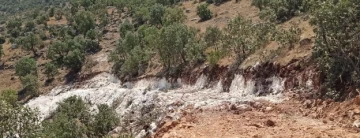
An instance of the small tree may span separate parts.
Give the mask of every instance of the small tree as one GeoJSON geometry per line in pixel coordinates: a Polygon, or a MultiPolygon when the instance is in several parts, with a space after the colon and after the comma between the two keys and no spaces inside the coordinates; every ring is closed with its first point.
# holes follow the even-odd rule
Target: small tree
{"type": "Polygon", "coordinates": [[[26,57],[25,57],[21,59],[17,62],[16,61],[15,67],[16,75],[20,77],[21,77],[31,74],[29,75],[33,75],[37,76],[37,68],[36,61],[34,59],[26,57]]]}
{"type": "Polygon", "coordinates": [[[99,111],[94,117],[94,120],[92,125],[94,130],[95,134],[100,137],[106,135],[110,131],[116,126],[119,124],[120,120],[116,113],[112,108],[105,104],[102,104],[97,106],[99,111]]]}
{"type": "Polygon", "coordinates": [[[211,19],[212,17],[213,16],[211,11],[210,10],[209,8],[208,10],[208,4],[204,3],[205,4],[201,4],[197,6],[197,14],[200,18],[202,22],[203,21],[211,19]]]}
{"type": "Polygon", "coordinates": [[[174,24],[162,28],[158,36],[157,42],[155,42],[155,48],[157,51],[163,63],[165,68],[169,69],[172,65],[177,65],[181,63],[186,63],[187,61],[187,54],[186,49],[188,45],[194,38],[196,34],[196,32],[182,24],[174,24]]]}
{"type": "Polygon", "coordinates": [[[33,21],[29,21],[25,23],[25,31],[28,31],[26,32],[31,31],[35,28],[35,23],[33,21]]]}
{"type": "Polygon", "coordinates": [[[50,46],[49,46],[47,54],[47,58],[51,59],[52,61],[53,62],[59,66],[62,66],[64,62],[63,60],[65,56],[69,53],[70,50],[71,52],[71,47],[67,44],[69,43],[63,42],[58,41],[56,42],[50,46]]]}
{"type": "Polygon", "coordinates": [[[53,7],[52,6],[49,10],[49,17],[53,17],[55,13],[55,8],[53,7]]]}
{"type": "Polygon", "coordinates": [[[52,79],[53,78],[58,74],[58,70],[56,66],[57,65],[55,65],[52,63],[49,63],[45,64],[45,72],[44,72],[46,75],[48,79],[52,79]]]}
{"type": "Polygon", "coordinates": [[[338,100],[345,100],[345,98],[349,98],[348,92],[349,92],[348,88],[351,87],[358,88],[360,85],[360,52],[359,54],[360,35],[357,28],[360,27],[358,20],[360,20],[359,13],[360,15],[360,4],[358,1],[350,0],[343,1],[333,0],[328,0],[326,1],[312,1],[314,6],[311,12],[312,16],[311,23],[315,26],[316,40],[313,49],[313,56],[316,60],[323,77],[324,77],[324,86],[328,89],[320,96],[326,96],[338,100]]]}
{"type": "Polygon", "coordinates": [[[129,22],[129,20],[125,20],[124,23],[121,24],[119,28],[121,38],[125,38],[126,35],[129,30],[131,32],[135,30],[134,25],[129,22]]]}
{"type": "Polygon", "coordinates": [[[7,101],[0,100],[0,135],[3,137],[25,137],[30,138],[41,137],[41,129],[40,122],[38,117],[38,113],[27,107],[21,106],[22,105],[14,106],[12,105],[6,102],[7,101]]]}
{"type": "MultiPolygon", "coordinates": [[[[251,54],[257,49],[266,44],[269,40],[272,33],[272,31],[276,28],[272,25],[274,24],[261,23],[255,24],[250,20],[245,19],[241,17],[237,17],[229,22],[228,26],[224,29],[225,37],[224,35],[225,41],[225,46],[230,46],[235,53],[237,53],[237,61],[241,61],[251,54]]],[[[242,62],[238,62],[236,63],[240,63],[242,62]]]]}
{"type": "Polygon", "coordinates": [[[28,35],[20,39],[20,43],[23,49],[28,51],[32,51],[35,57],[36,55],[37,57],[37,47],[40,46],[42,42],[39,36],[34,34],[35,33],[29,33],[28,35]]]}
{"type": "Polygon", "coordinates": [[[89,30],[86,34],[86,37],[92,40],[98,39],[97,38],[98,34],[97,33],[94,29],[89,30]]]}
{"type": "Polygon", "coordinates": [[[160,25],[158,24],[162,25],[163,24],[162,19],[165,11],[165,7],[163,5],[159,4],[156,4],[150,8],[150,23],[154,25],[160,25]]]}
{"type": "Polygon", "coordinates": [[[60,115],[56,115],[56,117],[51,120],[49,120],[43,121],[44,130],[43,132],[46,138],[47,137],[67,138],[78,138],[85,137],[83,136],[87,133],[87,129],[85,125],[81,123],[78,122],[77,118],[69,118],[68,116],[61,114],[60,115]]]}
{"type": "Polygon", "coordinates": [[[39,87],[38,80],[37,76],[36,76],[29,74],[20,78],[21,80],[21,82],[25,91],[30,95],[35,96],[39,96],[39,87]]]}
{"type": "Polygon", "coordinates": [[[20,20],[18,19],[13,19],[15,20],[11,20],[7,22],[6,27],[8,30],[16,29],[20,29],[20,28],[22,24],[20,20]]]}
{"type": "Polygon", "coordinates": [[[4,101],[9,104],[13,106],[15,106],[18,98],[17,93],[17,91],[8,89],[9,90],[5,90],[1,91],[0,96],[0,101],[4,101]]]}
{"type": "Polygon", "coordinates": [[[280,44],[285,45],[289,45],[289,49],[292,49],[294,47],[295,43],[299,42],[300,38],[301,30],[299,28],[291,27],[290,29],[286,31],[287,30],[280,30],[276,36],[276,41],[280,42],[280,44]]]}
{"type": "Polygon", "coordinates": [[[166,9],[163,17],[163,21],[164,25],[170,25],[174,23],[183,23],[185,21],[186,17],[186,16],[181,8],[175,7],[177,8],[170,8],[170,7],[166,9]]]}
{"type": "Polygon", "coordinates": [[[90,116],[89,107],[86,102],[79,97],[73,96],[71,96],[63,101],[63,102],[58,103],[59,106],[57,108],[54,114],[57,115],[64,115],[70,118],[78,118],[84,123],[88,124],[90,120],[89,121],[90,116]]]}
{"type": "Polygon", "coordinates": [[[47,22],[49,18],[45,15],[41,15],[43,16],[39,16],[36,21],[37,24],[44,24],[46,27],[47,23],[47,22]]]}
{"type": "Polygon", "coordinates": [[[81,98],[74,96],[72,96],[57,104],[59,105],[56,110],[53,114],[54,115],[52,119],[43,122],[44,130],[44,134],[48,137],[57,137],[61,138],[78,137],[84,137],[84,135],[88,133],[88,129],[87,128],[91,123],[90,124],[91,115],[89,111],[89,107],[81,98]]]}
{"type": "Polygon", "coordinates": [[[55,19],[57,20],[61,20],[63,15],[63,12],[61,10],[57,10],[55,14],[55,19]]]}
{"type": "Polygon", "coordinates": [[[75,21],[76,23],[75,28],[81,33],[85,36],[87,32],[88,31],[95,28],[96,24],[92,14],[91,13],[86,11],[82,11],[82,12],[77,13],[75,17],[75,21]]]}
{"type": "Polygon", "coordinates": [[[20,19],[13,19],[15,20],[11,20],[7,22],[6,26],[8,34],[9,34],[13,37],[16,38],[20,35],[21,27],[22,24],[20,19]]]}
{"type": "Polygon", "coordinates": [[[209,27],[205,29],[207,30],[206,31],[203,38],[207,47],[215,47],[215,49],[219,49],[217,48],[221,47],[224,35],[222,31],[217,27],[209,27]]]}
{"type": "Polygon", "coordinates": [[[81,68],[85,59],[84,53],[80,50],[78,49],[76,49],[72,51],[64,58],[64,64],[66,67],[75,71],[79,71],[81,68]]]}
{"type": "Polygon", "coordinates": [[[100,26],[103,27],[107,26],[109,23],[109,18],[107,13],[105,13],[101,16],[100,17],[100,26]]]}

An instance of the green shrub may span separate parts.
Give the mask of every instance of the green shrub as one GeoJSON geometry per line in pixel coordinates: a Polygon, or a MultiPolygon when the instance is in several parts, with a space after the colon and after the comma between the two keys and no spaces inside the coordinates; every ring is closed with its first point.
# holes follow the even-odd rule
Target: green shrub
{"type": "Polygon", "coordinates": [[[75,24],[76,22],[75,28],[81,33],[85,36],[87,32],[88,31],[95,28],[96,24],[93,16],[91,12],[85,11],[84,11],[77,13],[75,16],[75,24]]]}
{"type": "Polygon", "coordinates": [[[186,16],[181,8],[177,7],[173,8],[170,8],[170,7],[166,9],[163,17],[163,24],[166,25],[170,25],[176,23],[183,23],[185,21],[186,17],[186,16]]]}
{"type": "Polygon", "coordinates": [[[301,30],[298,28],[292,27],[288,30],[281,30],[277,32],[276,37],[275,36],[276,41],[280,42],[280,44],[285,45],[289,45],[289,47],[291,50],[294,46],[296,42],[297,44],[300,40],[301,30]]]}
{"type": "Polygon", "coordinates": [[[15,106],[18,98],[17,93],[17,91],[8,89],[9,90],[5,90],[1,91],[0,96],[0,101],[4,101],[9,104],[13,106],[15,106]]]}
{"type": "Polygon", "coordinates": [[[64,64],[66,67],[75,71],[79,71],[81,68],[85,59],[85,55],[84,54],[81,50],[77,49],[72,50],[65,58],[64,56],[64,64]]]}
{"type": "Polygon", "coordinates": [[[358,63],[360,56],[358,51],[359,47],[359,34],[356,28],[360,27],[358,23],[360,11],[359,7],[360,3],[354,0],[343,1],[333,0],[329,0],[324,2],[320,1],[314,1],[311,13],[312,17],[311,22],[315,27],[316,38],[315,45],[313,48],[313,57],[317,62],[324,78],[324,87],[328,88],[321,96],[327,96],[336,100],[343,100],[349,97],[348,92],[348,86],[356,88],[360,86],[360,72],[358,63]]]}
{"type": "Polygon", "coordinates": [[[57,10],[55,14],[56,15],[54,15],[56,20],[61,20],[63,15],[63,12],[61,10],[57,10]]]}
{"type": "MultiPolygon", "coordinates": [[[[254,23],[250,20],[245,19],[241,17],[236,17],[236,18],[230,21],[228,25],[225,29],[224,32],[225,36],[224,37],[225,39],[224,46],[230,46],[232,51],[233,50],[236,54],[237,52],[237,60],[243,60],[248,56],[266,44],[271,38],[274,30],[275,30],[275,26],[274,24],[266,23],[254,23]]],[[[240,62],[241,64],[241,61],[237,61],[240,62]]]]}
{"type": "Polygon", "coordinates": [[[22,48],[23,49],[28,51],[32,51],[34,56],[37,56],[37,47],[39,47],[42,43],[42,42],[39,36],[33,33],[28,33],[28,35],[25,35],[27,36],[21,38],[18,44],[20,44],[22,48]]]}
{"type": "Polygon", "coordinates": [[[39,87],[38,80],[37,76],[36,76],[29,74],[20,78],[22,85],[27,94],[34,96],[39,96],[39,87]]]}
{"type": "Polygon", "coordinates": [[[45,72],[44,72],[46,75],[48,79],[52,79],[53,78],[58,74],[58,70],[56,66],[57,65],[55,65],[52,63],[46,63],[45,66],[45,72]]]}
{"type": "Polygon", "coordinates": [[[107,13],[103,14],[105,15],[100,16],[100,26],[103,27],[107,26],[109,24],[110,20],[107,13]]]}
{"type": "Polygon", "coordinates": [[[207,60],[209,63],[210,68],[213,68],[220,60],[224,55],[223,54],[221,51],[213,51],[209,53],[208,52],[207,59],[207,60]]]}
{"type": "Polygon", "coordinates": [[[70,118],[77,118],[84,123],[89,124],[90,111],[89,110],[89,105],[79,97],[73,96],[72,96],[59,103],[58,102],[58,106],[54,114],[57,115],[64,115],[70,118]]]}
{"type": "Polygon", "coordinates": [[[272,11],[276,14],[276,18],[277,20],[282,22],[288,20],[294,16],[299,12],[306,12],[309,8],[309,1],[307,0],[264,0],[253,0],[251,4],[257,7],[261,10],[266,10],[264,9],[270,10],[274,10],[272,11]]]}
{"type": "Polygon", "coordinates": [[[37,33],[40,39],[43,40],[47,40],[47,37],[44,31],[42,30],[38,30],[37,33]]]}
{"type": "Polygon", "coordinates": [[[71,51],[71,47],[68,43],[69,40],[68,40],[64,42],[62,42],[58,41],[53,44],[50,46],[49,46],[47,54],[47,58],[51,59],[52,61],[53,62],[59,66],[62,66],[64,63],[63,58],[71,51]]]}
{"type": "Polygon", "coordinates": [[[92,40],[98,39],[97,38],[98,34],[97,33],[94,29],[90,29],[92,30],[87,31],[86,36],[86,38],[88,38],[92,40]]]}
{"type": "Polygon", "coordinates": [[[120,119],[117,115],[117,113],[112,108],[105,104],[102,104],[97,106],[99,111],[94,117],[94,120],[92,124],[93,128],[95,134],[100,137],[108,134],[109,131],[113,130],[115,126],[119,125],[120,119]]]}
{"type": "Polygon", "coordinates": [[[23,57],[25,58],[21,58],[17,63],[16,61],[15,67],[15,71],[17,76],[22,77],[28,75],[33,75],[37,76],[37,68],[36,61],[34,59],[26,57],[23,57]]]}
{"type": "Polygon", "coordinates": [[[223,34],[222,30],[221,30],[217,27],[208,27],[207,26],[206,31],[203,37],[203,38],[207,47],[214,47],[216,48],[221,47],[223,39],[223,34]]]}
{"type": "Polygon", "coordinates": [[[35,23],[33,21],[29,21],[25,23],[25,31],[32,31],[35,27],[35,23]]]}
{"type": "Polygon", "coordinates": [[[202,22],[203,21],[211,19],[213,15],[212,16],[212,12],[208,9],[208,4],[199,4],[201,5],[197,6],[197,14],[200,18],[202,22]]]}
{"type": "Polygon", "coordinates": [[[130,20],[125,20],[119,27],[120,34],[121,38],[125,38],[125,37],[127,33],[128,32],[130,31],[131,32],[135,31],[135,29],[133,25],[128,21],[130,20]]]}
{"type": "Polygon", "coordinates": [[[57,137],[61,138],[78,137],[103,137],[107,135],[109,131],[110,131],[119,124],[120,119],[112,108],[104,104],[98,105],[98,114],[91,114],[90,111],[89,105],[79,97],[72,96],[57,104],[59,105],[53,115],[49,120],[45,120],[42,124],[44,127],[44,135],[47,137],[57,137]]]}
{"type": "Polygon", "coordinates": [[[41,15],[43,16],[39,16],[36,20],[37,25],[38,24],[42,24],[47,25],[48,17],[45,15],[41,15]]]}
{"type": "Polygon", "coordinates": [[[163,5],[159,4],[157,4],[153,5],[150,9],[150,23],[154,25],[162,25],[163,23],[162,19],[165,12],[165,7],[163,5]]]}
{"type": "Polygon", "coordinates": [[[58,115],[53,119],[51,120],[47,120],[43,122],[44,129],[43,131],[43,135],[46,137],[68,138],[79,138],[84,137],[86,133],[88,133],[86,126],[84,124],[78,123],[78,120],[73,118],[69,118],[69,117],[62,114],[58,115]]]}
{"type": "Polygon", "coordinates": [[[170,67],[178,65],[182,63],[186,63],[187,61],[186,57],[187,59],[186,49],[188,45],[191,40],[195,39],[196,32],[195,31],[182,24],[174,24],[162,28],[160,31],[155,47],[165,68],[169,69],[170,67]],[[167,38],[168,39],[163,39],[163,38],[167,38]]]}
{"type": "Polygon", "coordinates": [[[88,104],[80,98],[75,96],[71,96],[63,101],[63,102],[58,103],[58,106],[56,110],[53,114],[53,115],[52,119],[44,121],[43,123],[44,129],[44,134],[48,137],[57,137],[61,138],[78,137],[84,137],[89,131],[87,127],[90,123],[91,116],[88,104]]]}
{"type": "Polygon", "coordinates": [[[53,7],[51,7],[48,12],[50,13],[48,13],[49,17],[53,17],[55,14],[55,8],[53,7]]]}
{"type": "Polygon", "coordinates": [[[0,133],[1,137],[26,137],[30,138],[41,137],[41,127],[37,112],[27,107],[20,105],[14,106],[4,101],[0,100],[0,133]]]}

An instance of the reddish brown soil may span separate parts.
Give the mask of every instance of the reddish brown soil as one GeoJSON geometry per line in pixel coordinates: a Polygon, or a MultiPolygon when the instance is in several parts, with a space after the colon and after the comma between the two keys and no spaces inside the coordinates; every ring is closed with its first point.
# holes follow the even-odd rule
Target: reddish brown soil
{"type": "MultiPolygon", "coordinates": [[[[263,138],[287,138],[292,137],[296,138],[329,137],[338,137],[351,138],[360,137],[359,129],[353,128],[351,124],[346,124],[340,123],[335,119],[315,119],[321,112],[314,111],[315,107],[310,108],[306,108],[308,105],[296,100],[290,100],[279,104],[273,104],[265,102],[253,103],[252,102],[248,108],[235,108],[231,106],[226,106],[220,110],[216,109],[203,111],[201,110],[191,110],[185,113],[184,117],[178,121],[170,121],[164,124],[153,137],[158,138],[237,138],[244,137],[263,138]]],[[[326,108],[331,109],[341,104],[334,103],[333,105],[327,104],[326,108]]],[[[334,116],[340,118],[342,116],[334,116]]]]}

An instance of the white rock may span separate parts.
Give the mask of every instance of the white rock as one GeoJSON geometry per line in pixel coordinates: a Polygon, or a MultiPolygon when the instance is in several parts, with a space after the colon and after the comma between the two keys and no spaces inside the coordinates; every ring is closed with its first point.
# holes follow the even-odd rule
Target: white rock
{"type": "Polygon", "coordinates": [[[360,128],[360,120],[355,120],[353,123],[353,127],[355,127],[360,128]]]}
{"type": "Polygon", "coordinates": [[[274,109],[271,107],[267,107],[266,106],[265,111],[272,111],[274,109]]]}

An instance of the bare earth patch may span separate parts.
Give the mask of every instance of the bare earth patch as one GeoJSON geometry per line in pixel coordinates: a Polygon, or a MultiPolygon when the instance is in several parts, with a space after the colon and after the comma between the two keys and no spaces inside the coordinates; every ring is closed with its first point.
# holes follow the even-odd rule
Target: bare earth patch
{"type": "Polygon", "coordinates": [[[299,138],[308,137],[306,138],[319,137],[342,137],[347,138],[360,137],[360,135],[356,129],[339,124],[335,121],[315,119],[309,116],[304,116],[302,112],[308,109],[303,109],[302,105],[298,102],[290,100],[280,104],[273,104],[264,102],[258,103],[248,108],[241,108],[229,107],[229,109],[223,110],[215,110],[198,111],[191,113],[186,113],[184,117],[179,121],[165,123],[160,130],[154,137],[171,138],[238,138],[242,137],[263,138],[261,137],[270,138],[288,138],[292,137],[299,138]]]}

